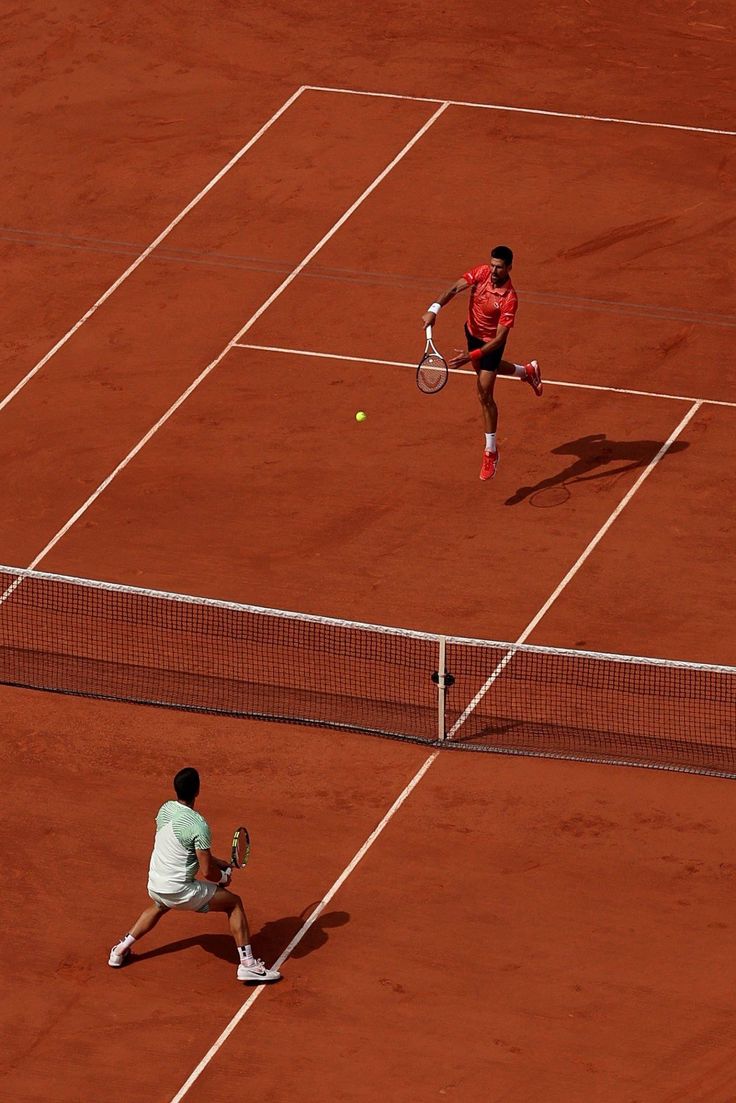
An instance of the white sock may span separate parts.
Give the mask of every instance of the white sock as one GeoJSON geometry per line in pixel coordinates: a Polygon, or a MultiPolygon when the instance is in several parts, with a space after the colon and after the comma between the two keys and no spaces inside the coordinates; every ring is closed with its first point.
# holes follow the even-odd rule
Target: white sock
{"type": "Polygon", "coordinates": [[[496,433],[485,433],[485,447],[486,451],[496,452],[496,433]]]}
{"type": "Polygon", "coordinates": [[[129,933],[114,947],[116,952],[123,953],[135,942],[136,938],[129,933]]]}
{"type": "Polygon", "coordinates": [[[527,374],[525,365],[518,364],[514,364],[514,375],[518,378],[526,378],[527,374]]]}
{"type": "Polygon", "coordinates": [[[250,944],[238,947],[238,950],[241,964],[244,964],[248,966],[255,964],[255,961],[250,944]]]}

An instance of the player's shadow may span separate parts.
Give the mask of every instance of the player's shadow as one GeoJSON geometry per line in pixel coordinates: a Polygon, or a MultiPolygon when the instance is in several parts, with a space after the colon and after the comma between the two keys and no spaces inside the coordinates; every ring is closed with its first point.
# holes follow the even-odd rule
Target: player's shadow
{"type": "MultiPolygon", "coordinates": [[[[234,941],[230,935],[225,933],[204,933],[170,942],[163,945],[131,954],[129,964],[133,965],[140,961],[170,954],[183,952],[194,947],[200,947],[213,956],[232,964],[237,964],[238,956],[234,941]]],[[[268,922],[252,936],[253,949],[257,956],[270,963],[278,957],[302,927],[317,905],[312,903],[300,915],[287,917],[268,922]]],[[[325,945],[328,939],[328,929],[348,924],[350,917],[348,912],[337,911],[322,913],[290,954],[294,958],[301,958],[325,945]]]]}
{"type": "Polygon", "coordinates": [[[213,956],[234,964],[238,962],[238,955],[232,937],[225,934],[209,933],[202,934],[181,939],[143,951],[135,950],[131,953],[130,961],[131,965],[144,960],[181,952],[185,951],[194,947],[200,947],[213,956]]]}
{"type": "MultiPolygon", "coordinates": [[[[307,906],[299,915],[287,917],[265,923],[254,936],[253,944],[265,961],[276,959],[302,928],[317,906],[316,902],[307,906]]],[[[329,930],[347,924],[350,920],[349,913],[342,911],[322,912],[289,955],[293,958],[303,958],[327,944],[329,930]]]]}
{"type": "MultiPolygon", "coordinates": [[[[658,453],[665,442],[652,440],[617,441],[608,439],[604,433],[595,433],[562,444],[551,450],[551,454],[576,457],[563,470],[531,486],[520,487],[504,504],[510,506],[518,504],[546,490],[556,487],[566,487],[571,482],[585,482],[597,480],[611,480],[625,474],[645,467],[658,453]]],[[[684,441],[673,441],[663,458],[686,449],[689,445],[684,441]]]]}

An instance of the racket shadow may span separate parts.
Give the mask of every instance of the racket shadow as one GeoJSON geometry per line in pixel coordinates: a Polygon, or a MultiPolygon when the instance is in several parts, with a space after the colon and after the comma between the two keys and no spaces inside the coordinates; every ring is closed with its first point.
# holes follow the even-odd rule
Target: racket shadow
{"type": "MultiPolygon", "coordinates": [[[[317,906],[316,902],[305,907],[299,915],[285,917],[265,923],[253,937],[253,944],[259,955],[266,960],[275,960],[297,934],[317,906]]],[[[323,912],[313,924],[291,953],[291,958],[303,958],[326,945],[329,938],[328,930],[346,925],[350,920],[350,914],[343,911],[323,912]]]]}
{"type": "MultiPolygon", "coordinates": [[[[503,503],[509,507],[559,487],[565,491],[555,501],[551,495],[532,504],[560,505],[570,497],[568,484],[616,478],[624,474],[644,468],[657,454],[662,447],[664,441],[646,440],[622,441],[609,440],[604,433],[594,433],[563,444],[552,449],[550,454],[576,457],[563,470],[538,482],[532,486],[521,487],[503,503]]],[[[662,461],[690,446],[686,441],[676,440],[670,446],[662,461]]]]}

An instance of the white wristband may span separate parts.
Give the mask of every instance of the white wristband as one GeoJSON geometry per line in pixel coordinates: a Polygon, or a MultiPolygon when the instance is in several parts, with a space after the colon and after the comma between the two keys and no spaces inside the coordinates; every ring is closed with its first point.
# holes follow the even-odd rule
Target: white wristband
{"type": "Polygon", "coordinates": [[[231,874],[231,870],[229,866],[227,868],[221,871],[221,874],[219,884],[223,884],[227,882],[231,874]]]}
{"type": "Polygon", "coordinates": [[[427,312],[431,313],[437,316],[441,309],[441,304],[437,302],[433,302],[427,309],[427,312]]]}

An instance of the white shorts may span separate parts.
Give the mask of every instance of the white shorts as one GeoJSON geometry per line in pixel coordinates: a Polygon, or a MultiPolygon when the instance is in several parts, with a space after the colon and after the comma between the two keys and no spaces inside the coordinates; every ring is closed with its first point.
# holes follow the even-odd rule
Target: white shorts
{"type": "Polygon", "coordinates": [[[156,903],[170,909],[191,910],[203,913],[209,911],[209,904],[218,887],[216,883],[202,880],[196,880],[189,883],[181,889],[173,893],[158,893],[148,887],[149,897],[156,903]]]}

